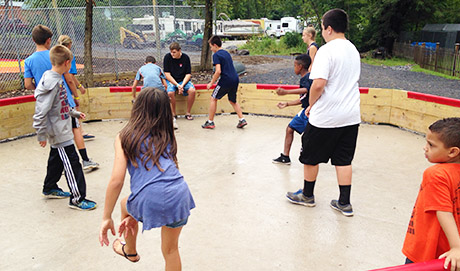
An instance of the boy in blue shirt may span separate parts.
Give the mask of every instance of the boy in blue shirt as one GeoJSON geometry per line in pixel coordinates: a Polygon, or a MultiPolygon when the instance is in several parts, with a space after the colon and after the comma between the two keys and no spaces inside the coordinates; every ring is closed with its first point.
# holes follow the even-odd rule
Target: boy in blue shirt
{"type": "Polygon", "coordinates": [[[132,87],[132,93],[134,100],[136,97],[136,89],[138,84],[142,76],[143,80],[143,88],[148,87],[153,87],[165,91],[167,87],[165,78],[166,78],[162,70],[159,66],[155,64],[157,60],[152,56],[147,56],[145,61],[145,65],[140,68],[137,73],[132,87]]]}
{"type": "Polygon", "coordinates": [[[280,102],[277,106],[281,109],[290,106],[301,104],[302,108],[296,116],[291,120],[286,129],[284,151],[277,159],[273,159],[273,163],[285,164],[289,165],[291,162],[289,155],[294,136],[294,130],[299,134],[303,134],[308,122],[308,118],[305,113],[306,108],[309,106],[309,92],[312,82],[309,78],[309,74],[308,70],[310,66],[311,62],[310,56],[306,54],[303,54],[296,57],[294,63],[294,71],[296,75],[301,75],[300,84],[300,88],[291,90],[287,90],[282,88],[277,89],[277,95],[296,94],[300,94],[299,98],[293,101],[285,102],[280,102]]]}
{"type": "Polygon", "coordinates": [[[43,74],[46,70],[51,70],[52,66],[50,60],[49,54],[49,50],[51,45],[51,38],[53,35],[52,31],[48,27],[39,24],[33,28],[32,33],[32,38],[36,46],[36,51],[31,55],[25,59],[24,64],[24,80],[25,88],[31,90],[35,89],[43,74]]]}
{"type": "Polygon", "coordinates": [[[208,42],[213,53],[213,63],[215,67],[215,72],[210,83],[206,86],[209,90],[215,82],[219,79],[219,80],[212,94],[210,103],[209,114],[209,118],[201,128],[210,129],[216,128],[213,121],[217,107],[217,101],[228,94],[228,99],[238,116],[239,120],[237,128],[242,128],[247,125],[247,123],[243,116],[241,108],[236,99],[239,80],[238,75],[235,70],[231,56],[229,53],[221,48],[222,42],[218,36],[212,36],[208,42]]]}

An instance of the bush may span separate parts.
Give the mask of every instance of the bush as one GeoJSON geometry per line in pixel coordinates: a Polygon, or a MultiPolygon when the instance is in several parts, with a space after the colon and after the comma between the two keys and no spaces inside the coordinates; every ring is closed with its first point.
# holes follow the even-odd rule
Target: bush
{"type": "Polygon", "coordinates": [[[289,48],[293,48],[301,45],[303,42],[301,35],[299,33],[290,32],[286,33],[282,39],[281,39],[284,44],[289,48]]]}

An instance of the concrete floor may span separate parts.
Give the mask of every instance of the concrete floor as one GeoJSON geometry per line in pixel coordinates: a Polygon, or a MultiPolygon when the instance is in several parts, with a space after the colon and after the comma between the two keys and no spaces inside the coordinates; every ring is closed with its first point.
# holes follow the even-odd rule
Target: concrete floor
{"type": "MultiPolygon", "coordinates": [[[[188,121],[182,118],[177,121],[181,128],[177,131],[179,167],[191,190],[197,205],[182,233],[180,240],[180,249],[184,270],[364,270],[402,264],[405,257],[400,253],[410,215],[424,170],[429,165],[423,154],[424,137],[389,126],[361,125],[354,164],[352,201],[356,216],[348,218],[329,208],[330,200],[338,197],[335,170],[330,164],[322,165],[315,191],[317,207],[311,208],[290,204],[285,197],[286,191],[295,191],[303,185],[303,167],[297,159],[301,138],[296,135],[292,150],[293,163],[289,166],[272,164],[271,159],[276,158],[282,150],[285,128],[290,119],[255,116],[246,116],[249,124],[245,129],[236,129],[237,117],[230,115],[216,117],[216,130],[204,130],[200,127],[206,117],[188,121]]],[[[142,261],[134,264],[113,253],[111,247],[99,247],[98,233],[102,215],[106,186],[112,169],[114,137],[127,121],[116,120],[85,124],[83,129],[96,135],[96,140],[87,142],[88,155],[101,164],[101,169],[87,174],[88,198],[97,201],[100,207],[88,213],[67,208],[67,200],[50,200],[42,198],[41,193],[49,149],[40,149],[35,136],[0,144],[0,162],[2,174],[0,178],[0,203],[1,209],[0,236],[2,251],[0,255],[0,270],[163,270],[164,264],[160,249],[160,231],[156,229],[139,234],[138,251],[142,261]]],[[[129,177],[127,177],[122,195],[129,195],[129,177]]],[[[113,216],[115,221],[119,221],[120,213],[118,207],[113,216]]],[[[68,192],[64,177],[60,180],[60,186],[68,192]]]]}

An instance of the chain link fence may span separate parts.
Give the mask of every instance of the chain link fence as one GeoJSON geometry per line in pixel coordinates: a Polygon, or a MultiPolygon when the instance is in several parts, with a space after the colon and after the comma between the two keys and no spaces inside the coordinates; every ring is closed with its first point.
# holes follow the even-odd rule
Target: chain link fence
{"type": "MultiPolygon", "coordinates": [[[[92,49],[94,74],[107,73],[113,74],[117,77],[122,72],[135,72],[143,65],[146,56],[151,55],[157,59],[157,63],[161,65],[164,54],[169,52],[168,45],[175,40],[180,43],[183,51],[187,52],[193,63],[199,63],[204,25],[204,6],[127,6],[123,7],[115,6],[93,7],[93,38],[92,49]],[[160,34],[155,35],[157,27],[160,34]],[[157,13],[158,20],[154,20],[157,13]]],[[[52,45],[56,45],[59,35],[69,35],[72,40],[72,51],[76,58],[78,74],[83,74],[84,63],[85,7],[74,8],[40,8],[34,9],[8,8],[0,10],[0,92],[19,89],[23,88],[24,60],[35,51],[35,45],[31,37],[32,28],[38,24],[47,25],[53,32],[52,45]]]]}

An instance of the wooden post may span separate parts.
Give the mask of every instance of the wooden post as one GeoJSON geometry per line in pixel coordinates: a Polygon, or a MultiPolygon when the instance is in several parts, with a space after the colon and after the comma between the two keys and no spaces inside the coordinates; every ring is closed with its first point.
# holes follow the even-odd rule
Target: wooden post
{"type": "Polygon", "coordinates": [[[420,62],[419,64],[421,68],[425,68],[425,56],[424,58],[426,48],[426,44],[424,41],[421,46],[420,53],[420,57],[418,58],[420,58],[419,62],[420,62]]]}
{"type": "Polygon", "coordinates": [[[435,69],[433,70],[437,71],[438,56],[440,45],[440,44],[438,41],[436,44],[435,59],[435,69]]]}
{"type": "Polygon", "coordinates": [[[456,43],[455,45],[454,54],[454,61],[453,65],[452,76],[455,76],[456,74],[456,68],[457,60],[459,57],[459,53],[460,43],[456,43]]]}

